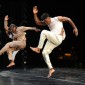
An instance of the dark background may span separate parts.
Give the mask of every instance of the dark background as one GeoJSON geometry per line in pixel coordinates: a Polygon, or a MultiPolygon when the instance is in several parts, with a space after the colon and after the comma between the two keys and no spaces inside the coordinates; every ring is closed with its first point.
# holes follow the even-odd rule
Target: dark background
{"type": "MultiPolygon", "coordinates": [[[[37,5],[39,10],[38,15],[40,19],[41,14],[45,12],[49,13],[51,17],[58,16],[65,16],[71,18],[77,27],[79,31],[79,36],[77,37],[72,33],[72,29],[73,29],[69,23],[64,23],[64,29],[65,27],[67,37],[66,38],[60,46],[54,49],[52,53],[50,55],[51,60],[54,66],[59,67],[72,67],[83,68],[85,67],[85,63],[84,44],[85,40],[84,35],[85,37],[85,32],[84,23],[85,25],[84,18],[85,20],[84,13],[84,6],[83,4],[84,2],[71,0],[65,1],[67,0],[21,0],[23,1],[19,0],[0,0],[0,50],[7,42],[11,41],[10,40],[6,34],[4,28],[3,24],[5,15],[9,15],[9,25],[12,23],[16,24],[18,26],[23,26],[21,25],[28,26],[35,26],[43,31],[42,30],[46,29],[49,30],[48,27],[44,26],[46,27],[37,26],[35,23],[32,10],[33,6],[37,5]],[[65,53],[71,54],[71,56],[66,56],[65,53]]],[[[22,67],[26,66],[28,67],[32,67],[36,66],[37,67],[41,67],[46,66],[45,62],[44,61],[41,53],[39,54],[36,53],[32,51],[29,47],[32,46],[36,47],[38,44],[39,39],[40,35],[41,32],[35,33],[37,32],[31,31],[27,31],[26,33],[27,41],[27,45],[25,49],[20,51],[16,56],[15,63],[16,63],[16,67],[22,67]],[[26,65],[25,63],[26,61],[26,65]]],[[[1,56],[0,57],[0,67],[6,67],[9,63],[9,61],[6,53],[5,53],[1,56]]]]}

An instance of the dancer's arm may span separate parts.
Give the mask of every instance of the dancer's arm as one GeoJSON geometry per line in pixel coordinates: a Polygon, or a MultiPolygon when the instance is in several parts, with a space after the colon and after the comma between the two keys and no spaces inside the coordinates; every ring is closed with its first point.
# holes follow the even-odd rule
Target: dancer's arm
{"type": "Polygon", "coordinates": [[[9,29],[8,24],[8,18],[9,20],[8,15],[6,15],[4,19],[4,28],[7,34],[8,32],[8,27],[9,29]]]}
{"type": "Polygon", "coordinates": [[[39,29],[38,29],[35,27],[29,27],[21,26],[22,27],[18,27],[17,31],[18,30],[22,31],[33,30],[37,32],[41,30],[39,29]]]}
{"type": "Polygon", "coordinates": [[[77,37],[78,35],[78,30],[76,26],[72,20],[70,18],[66,17],[58,16],[58,20],[60,20],[62,22],[69,22],[69,23],[73,28],[73,34],[74,32],[77,37]]]}
{"type": "Polygon", "coordinates": [[[34,19],[37,25],[41,25],[44,26],[46,24],[42,21],[40,21],[37,15],[38,11],[37,6],[35,6],[34,5],[33,10],[34,19]]]}

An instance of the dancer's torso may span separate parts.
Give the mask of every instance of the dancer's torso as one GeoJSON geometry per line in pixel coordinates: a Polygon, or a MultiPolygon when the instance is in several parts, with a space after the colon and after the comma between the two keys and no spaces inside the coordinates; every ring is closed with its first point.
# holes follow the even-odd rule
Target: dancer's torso
{"type": "Polygon", "coordinates": [[[27,33],[20,31],[15,31],[17,32],[13,34],[13,40],[26,41],[26,37],[25,34],[27,33]]]}
{"type": "Polygon", "coordinates": [[[58,20],[58,17],[53,17],[55,18],[51,18],[51,22],[48,26],[51,31],[52,32],[56,35],[62,35],[63,41],[65,39],[66,35],[65,30],[63,28],[63,23],[58,20]],[[63,32],[63,33],[62,34],[62,32],[63,32]]]}

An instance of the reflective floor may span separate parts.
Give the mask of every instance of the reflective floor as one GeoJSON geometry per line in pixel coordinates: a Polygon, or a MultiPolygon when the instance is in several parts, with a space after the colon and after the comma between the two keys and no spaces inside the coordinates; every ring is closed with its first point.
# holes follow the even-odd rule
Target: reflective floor
{"type": "Polygon", "coordinates": [[[48,68],[32,68],[28,69],[24,68],[25,69],[12,69],[4,70],[0,70],[0,85],[85,85],[85,69],[75,68],[55,68],[56,71],[55,72],[52,77],[48,79],[47,76],[48,72],[48,68]]]}

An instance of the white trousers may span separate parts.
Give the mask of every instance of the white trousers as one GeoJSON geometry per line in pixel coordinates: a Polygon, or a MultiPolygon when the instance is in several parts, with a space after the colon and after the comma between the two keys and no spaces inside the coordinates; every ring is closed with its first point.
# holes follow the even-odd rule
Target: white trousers
{"type": "Polygon", "coordinates": [[[7,57],[9,58],[9,60],[13,60],[14,62],[15,58],[15,57],[19,50],[14,51],[12,52],[12,56],[7,57]]]}
{"type": "Polygon", "coordinates": [[[49,55],[55,47],[59,46],[62,42],[62,37],[63,36],[59,35],[58,36],[53,33],[53,32],[45,30],[44,29],[41,33],[39,42],[38,47],[38,48],[42,49],[44,44],[45,39],[47,39],[47,41],[44,48],[42,52],[43,57],[49,69],[53,68],[53,67],[50,60],[49,55]],[[60,39],[59,40],[59,38],[60,38],[60,39]]]}

